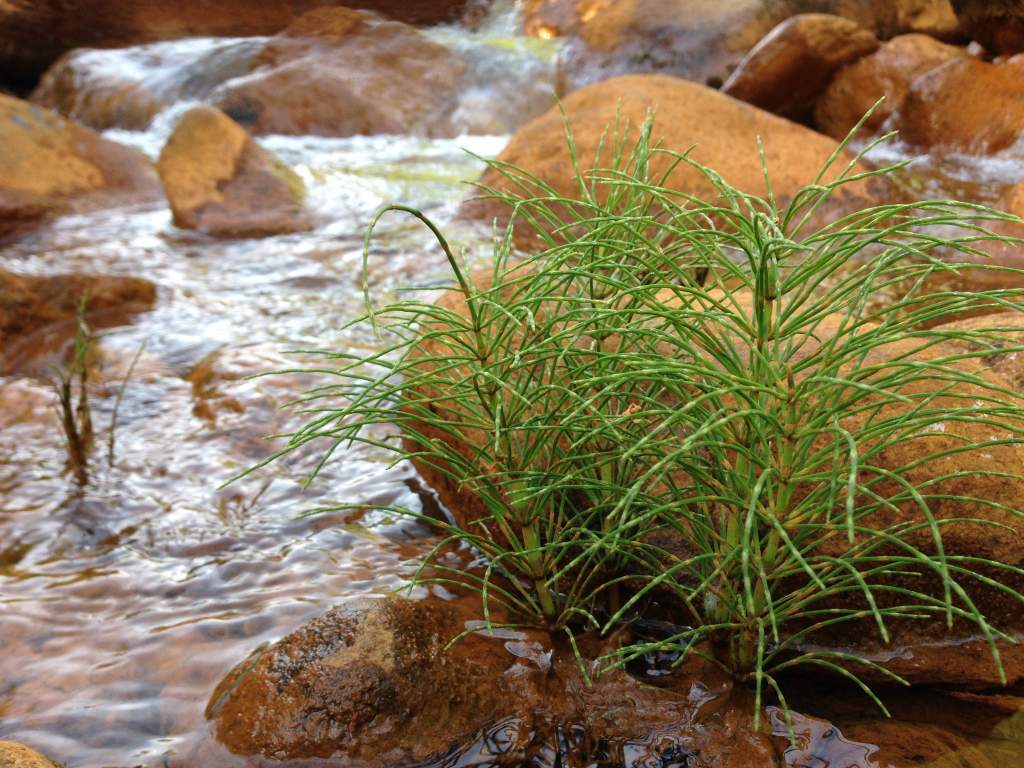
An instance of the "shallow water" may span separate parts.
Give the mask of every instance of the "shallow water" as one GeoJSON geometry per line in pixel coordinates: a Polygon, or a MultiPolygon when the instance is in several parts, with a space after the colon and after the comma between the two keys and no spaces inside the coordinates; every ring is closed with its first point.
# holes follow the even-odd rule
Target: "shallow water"
{"type": "MultiPolygon", "coordinates": [[[[254,240],[218,241],[175,229],[166,210],[116,211],[65,217],[0,252],[0,264],[25,273],[100,272],[148,277],[160,287],[156,308],[128,326],[104,332],[98,345],[92,400],[99,437],[87,487],[79,487],[66,468],[49,385],[40,373],[0,377],[0,738],[18,738],[73,766],[162,766],[203,734],[205,702],[220,679],[258,644],[274,641],[337,601],[384,595],[406,584],[412,562],[433,544],[427,530],[374,510],[301,517],[314,508],[336,504],[423,504],[424,493],[410,468],[361,446],[338,455],[309,490],[301,484],[314,458],[303,454],[222,489],[219,485],[267,454],[273,444],[264,437],[297,423],[277,408],[309,383],[300,375],[246,381],[243,377],[288,365],[287,349],[325,346],[350,350],[370,348],[374,342],[365,332],[340,329],[362,310],[362,234],[373,209],[385,201],[415,204],[439,221],[472,258],[486,249],[487,230],[451,221],[456,204],[483,166],[463,148],[488,157],[498,152],[508,137],[476,135],[448,141],[386,136],[343,138],[267,137],[260,142],[292,164],[307,182],[318,227],[311,233],[254,240]],[[140,347],[139,365],[125,387],[111,452],[108,431],[121,382],[140,347]]],[[[443,255],[420,225],[395,213],[382,221],[371,265],[371,284],[382,295],[403,284],[436,286],[448,277],[443,255]]],[[[553,85],[550,53],[515,38],[499,18],[475,35],[447,28],[431,34],[470,56],[484,77],[499,78],[525,49],[536,69],[519,73],[537,88],[553,85]]],[[[916,178],[937,192],[969,188],[977,199],[994,199],[1002,185],[1019,180],[1019,165],[958,165],[952,170],[924,162],[916,178]]],[[[155,156],[187,101],[182,101],[158,117],[148,132],[107,132],[155,156]]],[[[482,87],[463,107],[474,130],[489,128],[481,116],[495,96],[482,87]]],[[[1002,755],[1024,760],[1024,738],[1012,723],[997,734],[1002,755]]],[[[792,764],[850,768],[813,755],[793,757],[792,764]]],[[[480,750],[470,746],[456,765],[480,765],[480,750]]],[[[170,55],[153,64],[161,79],[178,60],[170,55]]],[[[183,100],[195,95],[167,83],[168,92],[183,100]]],[[[635,765],[645,764],[651,750],[638,745],[635,765]]],[[[858,742],[865,767],[874,760],[858,742]]],[[[171,52],[188,58],[189,46],[171,52]]]]}
{"type": "MultiPolygon", "coordinates": [[[[462,148],[493,154],[503,143],[499,137],[430,142],[394,136],[337,140],[274,138],[266,141],[306,177],[321,225],[314,233],[249,241],[217,241],[177,231],[167,211],[119,211],[67,218],[0,252],[0,263],[26,273],[96,271],[149,277],[160,287],[157,307],[128,327],[101,332],[92,401],[99,438],[87,487],[80,489],[66,470],[49,387],[42,375],[0,378],[0,737],[18,737],[75,766],[158,765],[203,724],[204,703],[219,679],[257,644],[279,637],[338,600],[385,594],[406,583],[409,561],[428,545],[421,528],[377,512],[296,518],[315,507],[336,503],[420,505],[414,475],[407,466],[388,467],[387,458],[361,447],[341,455],[311,489],[301,488],[311,457],[299,457],[221,490],[219,485],[266,454],[273,445],[263,437],[297,423],[276,408],[309,383],[299,375],[247,382],[239,377],[291,365],[286,349],[333,345],[351,349],[373,343],[366,332],[338,330],[362,310],[362,233],[370,214],[383,200],[415,202],[443,222],[482,166],[462,148]],[[106,433],[118,391],[132,358],[145,345],[123,396],[111,462],[106,433]]],[[[370,270],[378,292],[400,284],[436,285],[446,278],[444,256],[419,226],[397,214],[384,220],[370,270]]],[[[478,231],[447,227],[467,247],[483,240],[478,231]]]]}

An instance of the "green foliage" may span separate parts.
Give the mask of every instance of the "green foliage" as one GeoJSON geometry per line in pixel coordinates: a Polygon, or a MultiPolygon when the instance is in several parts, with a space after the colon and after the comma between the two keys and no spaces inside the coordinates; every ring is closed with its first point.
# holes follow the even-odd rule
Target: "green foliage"
{"type": "Polygon", "coordinates": [[[92,449],[94,435],[88,389],[88,353],[93,340],[93,335],[86,321],[87,295],[83,293],[77,310],[71,362],[67,368],[59,370],[52,384],[58,396],[58,415],[65,441],[69,466],[79,484],[84,485],[88,480],[88,456],[92,449]]]}
{"type": "Polygon", "coordinates": [[[1010,639],[984,615],[973,596],[982,587],[1024,599],[992,575],[1022,576],[1020,569],[943,546],[948,525],[1004,526],[1019,511],[964,489],[1015,478],[1010,467],[972,468],[973,485],[955,482],[965,473],[941,467],[1024,440],[1024,403],[982,365],[989,356],[1023,350],[992,315],[992,326],[971,330],[938,325],[944,318],[999,308],[1020,312],[1021,290],[966,292],[941,287],[967,267],[957,262],[988,237],[984,224],[1012,216],[949,200],[879,205],[820,225],[824,202],[837,188],[868,176],[836,154],[821,176],[787,204],[739,191],[685,154],[652,146],[649,120],[632,143],[616,128],[605,145],[611,159],[603,169],[578,173],[579,195],[568,199],[522,169],[495,163],[515,192],[484,191],[508,203],[513,224],[495,239],[493,266],[486,280],[473,280],[432,223],[410,208],[435,234],[457,278],[448,301],[440,304],[408,299],[368,311],[364,318],[382,333],[382,348],[371,356],[325,351],[324,383],[297,403],[310,417],[277,455],[314,442],[325,442],[324,461],[349,442],[370,442],[438,473],[479,501],[476,517],[463,525],[441,523],[446,534],[435,553],[455,541],[469,542],[488,563],[480,573],[451,572],[439,558],[420,578],[469,584],[482,593],[486,620],[499,604],[519,622],[572,632],[584,626],[607,631],[635,616],[653,595],[670,596],[688,628],[671,637],[626,648],[608,662],[616,665],[655,648],[702,654],[756,688],[758,699],[770,689],[785,703],[778,674],[797,665],[824,667],[855,681],[874,698],[856,670],[886,671],[853,653],[813,649],[814,638],[847,624],[868,622],[886,643],[895,622],[936,618],[973,625],[999,661],[997,641],[1010,639]],[[681,194],[666,183],[674,169],[703,175],[718,192],[712,201],[681,194]],[[545,248],[533,255],[514,254],[511,226],[532,226],[545,248]],[[969,510],[955,519],[937,514],[939,504],[969,510]],[[652,160],[671,160],[662,176],[652,177],[652,160]]]}

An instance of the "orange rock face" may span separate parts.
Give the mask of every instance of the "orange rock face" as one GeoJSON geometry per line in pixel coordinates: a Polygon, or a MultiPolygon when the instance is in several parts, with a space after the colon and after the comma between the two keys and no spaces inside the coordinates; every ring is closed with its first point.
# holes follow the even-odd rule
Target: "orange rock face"
{"type": "Polygon", "coordinates": [[[223,237],[245,237],[298,231],[310,228],[310,220],[303,206],[304,187],[300,179],[279,160],[259,147],[238,124],[213,107],[197,107],[184,114],[161,153],[158,168],[177,226],[223,237]]]}
{"type": "Polygon", "coordinates": [[[839,68],[874,52],[880,44],[873,33],[850,20],[827,14],[801,14],[782,22],[749,52],[723,87],[722,92],[763,109],[799,122],[809,122],[818,98],[839,68]]]}
{"type": "Polygon", "coordinates": [[[458,100],[465,64],[454,54],[407,25],[336,6],[309,13],[268,44],[251,74],[228,82],[213,95],[213,103],[253,133],[342,136],[381,133],[410,133],[428,136],[447,136],[455,132],[449,117],[458,100]]]}
{"type": "MultiPolygon", "coordinates": [[[[716,169],[729,183],[750,194],[766,194],[756,140],[761,136],[774,193],[782,204],[814,179],[836,148],[836,143],[825,136],[689,81],[658,75],[622,76],[572,93],[564,102],[584,171],[595,166],[594,159],[607,127],[615,122],[617,112],[635,128],[641,124],[649,110],[656,110],[653,135],[666,148],[683,152],[692,146],[691,157],[716,169]]],[[[555,108],[519,129],[497,159],[528,170],[563,195],[574,196],[578,190],[560,111],[555,108]]],[[[886,182],[861,181],[842,187],[821,210],[824,218],[877,203],[891,193],[886,182]]],[[[718,198],[714,187],[705,176],[688,167],[677,168],[666,184],[670,187],[711,201],[718,198]]],[[[508,207],[495,201],[473,201],[464,206],[464,213],[475,218],[507,220],[508,207]]],[[[480,180],[481,185],[509,190],[509,182],[492,168],[480,180]]],[[[659,177],[667,168],[670,160],[663,155],[652,160],[652,176],[659,177]]],[[[528,233],[516,233],[523,243],[531,242],[528,233]]],[[[607,153],[598,167],[610,163],[607,153]]]]}
{"type": "Polygon", "coordinates": [[[1018,141],[1024,128],[1024,62],[1013,60],[1000,63],[988,63],[969,56],[950,61],[916,79],[909,89],[896,118],[895,127],[899,129],[904,141],[932,153],[957,152],[972,154],[994,154],[1009,148],[1018,141]]]}
{"type": "Polygon", "coordinates": [[[159,184],[154,170],[142,153],[107,140],[90,130],[74,124],[48,111],[24,101],[0,94],[0,235],[51,213],[72,210],[82,210],[135,202],[152,202],[160,199],[159,184]]]}
{"type": "Polygon", "coordinates": [[[943,43],[929,36],[921,34],[900,35],[882,44],[878,51],[847,65],[838,71],[818,101],[814,113],[815,123],[819,130],[837,139],[843,139],[880,98],[885,98],[864,125],[867,130],[878,131],[892,114],[900,109],[911,84],[919,77],[949,61],[969,56],[963,48],[943,43]]]}

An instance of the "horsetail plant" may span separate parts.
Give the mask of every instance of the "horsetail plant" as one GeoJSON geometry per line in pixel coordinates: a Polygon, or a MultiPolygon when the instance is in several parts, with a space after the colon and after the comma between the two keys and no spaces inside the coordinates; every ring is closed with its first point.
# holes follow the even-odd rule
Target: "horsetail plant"
{"type": "Polygon", "coordinates": [[[839,188],[899,169],[861,170],[862,154],[847,162],[840,146],[818,178],[783,205],[770,191],[763,198],[742,192],[685,153],[655,146],[649,117],[631,144],[618,127],[610,134],[611,162],[583,171],[567,128],[579,193],[569,198],[523,169],[493,161],[505,184],[484,194],[508,204],[511,223],[494,237],[494,260],[486,275],[471,275],[434,225],[415,209],[397,207],[431,227],[457,280],[438,304],[409,298],[376,308],[368,295],[366,321],[381,333],[381,349],[370,355],[324,351],[326,382],[296,403],[310,418],[271,459],[312,442],[325,442],[324,460],[353,441],[384,447],[418,467],[460,505],[418,579],[458,582],[481,592],[486,626],[499,604],[513,622],[573,633],[584,627],[607,632],[642,614],[654,599],[677,619],[678,633],[623,647],[605,661],[613,667],[654,649],[701,655],[755,688],[758,706],[771,693],[786,705],[779,674],[795,667],[822,667],[850,679],[883,708],[864,675],[899,677],[851,650],[829,650],[828,637],[844,626],[868,627],[885,644],[905,624],[933,619],[970,626],[987,642],[1000,673],[999,643],[1013,639],[985,614],[986,594],[1020,602],[1024,570],[963,547],[957,531],[978,527],[996,536],[1017,523],[1015,500],[984,490],[1019,481],[1024,402],[990,367],[996,356],[1024,350],[1024,327],[1013,324],[1023,305],[1018,287],[971,292],[949,287],[967,270],[1001,271],[1019,286],[1023,272],[977,262],[979,241],[995,237],[985,226],[1014,217],[975,205],[943,200],[878,205],[822,223],[825,201],[839,188]],[[468,542],[487,563],[481,571],[456,572],[433,556],[455,541],[468,542]],[[716,192],[704,200],[673,188],[673,173],[703,175],[716,192]],[[541,247],[523,255],[512,248],[515,228],[531,228],[541,247]],[[989,312],[989,323],[943,324],[951,318],[989,312]]]}

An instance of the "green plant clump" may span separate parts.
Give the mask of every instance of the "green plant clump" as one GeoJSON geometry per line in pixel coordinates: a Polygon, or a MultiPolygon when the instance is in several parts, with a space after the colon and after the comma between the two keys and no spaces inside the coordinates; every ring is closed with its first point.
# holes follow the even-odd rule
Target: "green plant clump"
{"type": "MultiPolygon", "coordinates": [[[[325,440],[324,460],[352,441],[381,446],[446,480],[474,503],[461,524],[438,522],[447,534],[434,553],[456,541],[469,542],[488,565],[474,573],[453,572],[437,559],[419,578],[466,583],[482,594],[486,622],[497,605],[516,622],[572,633],[586,627],[606,632],[643,613],[655,598],[681,618],[677,634],[623,648],[610,664],[656,649],[702,654],[756,688],[759,703],[771,691],[786,704],[778,674],[797,665],[826,667],[853,680],[875,699],[859,671],[888,672],[854,653],[815,647],[814,639],[851,622],[866,623],[887,643],[894,623],[932,619],[970,625],[986,640],[1001,671],[997,642],[1012,639],[988,619],[975,597],[984,588],[1024,601],[1011,585],[1022,570],[947,546],[949,526],[1005,526],[1019,510],[967,490],[957,460],[1024,441],[1024,401],[984,369],[986,358],[1021,350],[993,313],[991,327],[943,327],[946,317],[1022,308],[1020,289],[962,292],[942,287],[958,276],[991,222],[1012,217],[979,206],[950,201],[880,204],[820,226],[821,206],[839,187],[894,168],[865,173],[838,150],[819,177],[786,204],[742,192],[687,155],[653,145],[649,119],[632,142],[616,129],[605,144],[612,161],[594,171],[577,170],[578,195],[569,199],[520,168],[494,162],[515,192],[484,191],[510,205],[511,224],[495,237],[493,266],[483,280],[470,275],[433,224],[415,210],[401,208],[430,225],[451,263],[457,283],[441,304],[403,298],[357,319],[375,325],[385,341],[375,355],[324,352],[326,382],[298,402],[310,417],[277,455],[325,440]],[[670,188],[669,175],[680,168],[701,174],[718,190],[715,200],[698,199],[670,188]],[[515,253],[512,227],[531,226],[544,247],[530,256],[515,253]],[[671,168],[654,176],[653,160],[668,157],[671,168]],[[970,514],[938,515],[952,503],[970,514]]],[[[1016,480],[1011,467],[971,468],[973,480],[1016,480]]]]}

